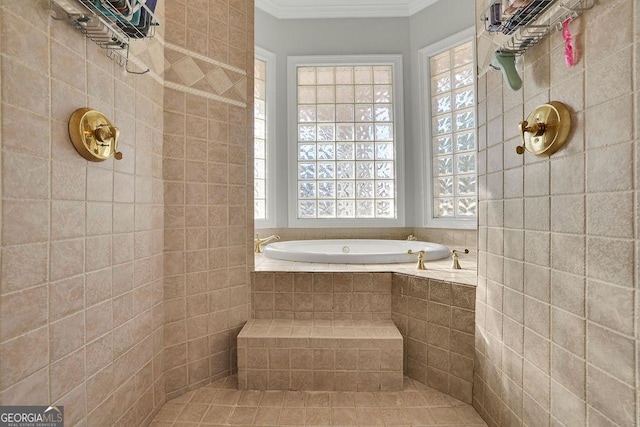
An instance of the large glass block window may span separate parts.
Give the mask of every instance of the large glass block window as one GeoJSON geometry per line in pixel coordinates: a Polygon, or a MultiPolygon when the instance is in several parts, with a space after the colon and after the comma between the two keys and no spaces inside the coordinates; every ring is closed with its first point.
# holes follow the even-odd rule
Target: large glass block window
{"type": "Polygon", "coordinates": [[[394,104],[393,65],[370,65],[342,66],[297,66],[297,217],[301,219],[396,218],[394,104]]]}
{"type": "Polygon", "coordinates": [[[254,219],[267,219],[267,210],[266,206],[267,198],[266,173],[266,164],[267,160],[266,155],[267,133],[266,100],[266,62],[255,57],[254,84],[254,219]]]}
{"type": "Polygon", "coordinates": [[[476,124],[475,69],[472,42],[468,42],[429,58],[429,63],[431,80],[430,84],[431,118],[431,138],[433,159],[434,217],[441,218],[468,218],[477,216],[476,124]]]}

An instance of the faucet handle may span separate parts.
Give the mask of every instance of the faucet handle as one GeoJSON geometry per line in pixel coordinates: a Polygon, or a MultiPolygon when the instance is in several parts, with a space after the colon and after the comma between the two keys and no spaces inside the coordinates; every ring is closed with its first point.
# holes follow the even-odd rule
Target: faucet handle
{"type": "Polygon", "coordinates": [[[263,253],[262,246],[264,244],[268,243],[272,240],[280,240],[280,236],[276,235],[272,235],[266,238],[261,239],[258,233],[256,233],[256,237],[254,241],[254,252],[258,254],[259,254],[263,253]]]}
{"type": "Polygon", "coordinates": [[[464,249],[464,251],[452,250],[452,264],[451,268],[454,269],[462,269],[459,263],[458,252],[463,252],[466,254],[470,253],[468,249],[464,249]]]}
{"type": "Polygon", "coordinates": [[[452,254],[456,254],[456,255],[461,252],[466,253],[464,254],[468,254],[469,252],[468,248],[463,250],[451,250],[452,254]]]}
{"type": "Polygon", "coordinates": [[[418,254],[418,260],[416,268],[420,270],[426,270],[426,268],[424,264],[424,256],[426,252],[423,250],[417,251],[419,252],[414,252],[414,251],[410,249],[406,252],[409,254],[418,254]]]}
{"type": "Polygon", "coordinates": [[[254,244],[254,252],[257,254],[262,254],[263,252],[262,247],[263,239],[260,239],[259,234],[260,233],[256,233],[255,235],[254,244]]]}

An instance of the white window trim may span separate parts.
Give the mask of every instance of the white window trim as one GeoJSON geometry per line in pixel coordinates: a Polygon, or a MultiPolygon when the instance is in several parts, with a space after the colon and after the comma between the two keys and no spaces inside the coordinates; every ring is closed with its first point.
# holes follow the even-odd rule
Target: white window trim
{"type": "MultiPolygon", "coordinates": [[[[423,174],[423,179],[421,180],[422,192],[425,196],[424,213],[422,221],[425,227],[432,228],[477,229],[477,218],[440,218],[434,217],[434,204],[433,163],[433,147],[431,133],[432,122],[431,117],[431,89],[430,57],[434,56],[465,42],[473,40],[475,36],[475,28],[471,27],[423,48],[419,50],[420,60],[420,92],[422,96],[420,101],[421,109],[421,141],[420,146],[424,151],[421,156],[421,162],[423,174]]],[[[474,64],[476,64],[475,44],[473,44],[474,64]]],[[[474,83],[474,88],[477,98],[477,83],[474,83]]],[[[476,108],[476,122],[477,120],[477,106],[476,108]]]]}
{"type": "Polygon", "coordinates": [[[315,56],[288,56],[287,71],[288,86],[287,90],[288,140],[288,225],[291,229],[308,227],[319,228],[342,227],[405,227],[404,145],[403,82],[403,55],[341,55],[315,56]],[[360,218],[336,219],[332,218],[310,219],[299,219],[297,213],[297,74],[297,66],[333,66],[341,64],[366,65],[393,65],[393,89],[395,161],[396,212],[398,217],[389,219],[379,218],[360,218]]]}
{"type": "Polygon", "coordinates": [[[255,228],[272,228],[276,226],[276,208],[277,196],[276,173],[276,143],[277,139],[276,122],[276,54],[255,45],[255,57],[266,63],[266,114],[267,118],[266,123],[266,157],[266,172],[265,170],[267,196],[266,201],[266,219],[254,219],[255,228]]]}

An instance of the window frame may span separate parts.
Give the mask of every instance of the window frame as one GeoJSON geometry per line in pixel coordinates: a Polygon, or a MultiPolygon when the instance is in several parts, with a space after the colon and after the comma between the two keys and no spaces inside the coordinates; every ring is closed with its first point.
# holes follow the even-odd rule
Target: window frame
{"type": "MultiPolygon", "coordinates": [[[[425,47],[419,50],[419,61],[420,91],[421,95],[420,104],[421,135],[420,146],[424,150],[421,159],[423,178],[421,182],[422,192],[425,196],[422,222],[425,227],[432,228],[477,229],[477,216],[472,218],[443,218],[434,216],[435,209],[434,204],[434,193],[432,123],[431,92],[431,77],[430,58],[464,43],[475,40],[475,29],[471,27],[425,47]]],[[[477,108],[477,77],[474,81],[475,105],[474,109],[476,120],[476,136],[478,131],[477,108]]],[[[472,43],[474,69],[477,69],[477,56],[475,43],[472,43]]],[[[478,151],[477,138],[476,138],[476,155],[478,151]]]]}
{"type": "Polygon", "coordinates": [[[288,227],[293,228],[303,228],[308,227],[319,228],[342,227],[403,227],[405,223],[404,142],[403,63],[403,54],[382,54],[380,55],[328,55],[288,56],[287,61],[287,118],[288,140],[288,227]],[[307,66],[319,67],[324,66],[342,66],[350,66],[367,65],[371,66],[380,65],[391,65],[393,70],[393,96],[392,103],[394,110],[394,137],[395,161],[394,179],[396,194],[395,202],[396,208],[396,218],[298,218],[297,205],[298,174],[297,157],[297,68],[307,66]]]}
{"type": "Polygon", "coordinates": [[[255,46],[254,57],[266,63],[266,78],[265,80],[266,90],[265,94],[266,98],[265,108],[266,116],[266,142],[265,153],[267,157],[265,167],[265,181],[266,201],[265,205],[266,215],[266,219],[256,219],[254,214],[254,226],[259,229],[264,228],[271,228],[275,227],[277,222],[276,215],[277,194],[276,175],[276,143],[277,139],[276,98],[276,54],[258,46],[255,46]]]}

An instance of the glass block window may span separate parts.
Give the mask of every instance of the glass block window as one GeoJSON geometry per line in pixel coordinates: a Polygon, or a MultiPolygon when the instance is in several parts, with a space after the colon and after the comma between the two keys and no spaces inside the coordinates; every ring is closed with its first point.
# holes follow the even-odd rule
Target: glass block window
{"type": "Polygon", "coordinates": [[[433,212],[435,218],[469,218],[477,216],[476,124],[475,67],[472,41],[470,41],[429,58],[430,77],[431,137],[433,164],[434,205],[433,212]]]}
{"type": "Polygon", "coordinates": [[[297,66],[297,217],[301,219],[396,218],[396,172],[395,151],[393,65],[341,65],[337,66],[297,66]]]}
{"type": "Polygon", "coordinates": [[[255,57],[254,84],[254,219],[267,219],[267,188],[266,175],[267,153],[267,141],[266,80],[266,62],[255,57]]]}

